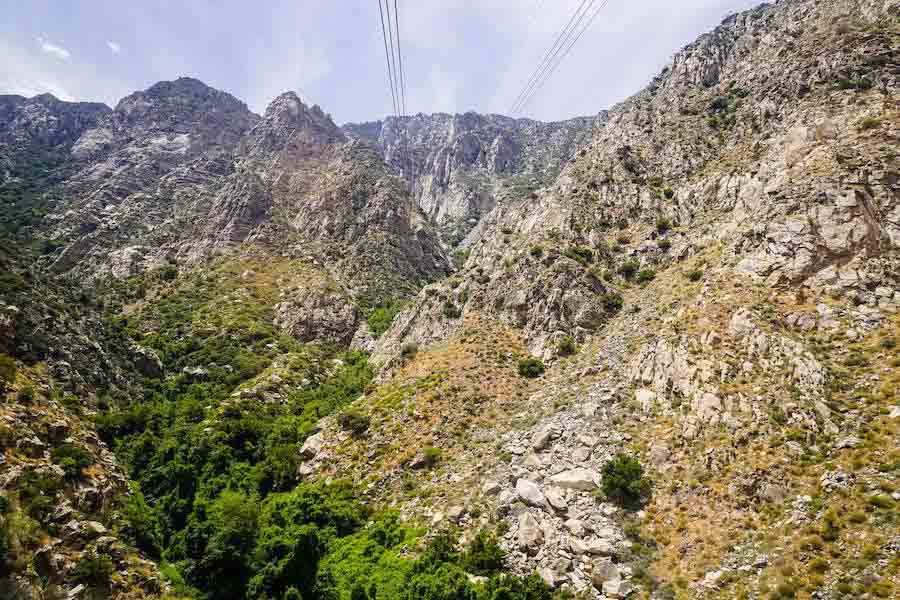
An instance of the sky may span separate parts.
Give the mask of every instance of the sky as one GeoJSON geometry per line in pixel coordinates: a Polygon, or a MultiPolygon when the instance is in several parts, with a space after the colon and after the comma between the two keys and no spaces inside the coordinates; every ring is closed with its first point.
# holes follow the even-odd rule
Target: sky
{"type": "MultiPolygon", "coordinates": [[[[103,101],[113,107],[122,97],[160,81],[188,75],[237,96],[259,114],[280,93],[294,89],[307,104],[318,104],[339,123],[376,120],[392,112],[377,0],[154,0],[150,1],[92,0],[0,0],[0,92],[30,96],[48,91],[63,100],[103,101]]],[[[582,0],[397,0],[409,112],[476,112],[510,114],[516,97],[582,0]]],[[[665,66],[675,52],[721,22],[728,14],[760,4],[762,0],[609,0],[585,34],[525,108],[514,115],[551,121],[598,113],[641,89],[665,66]]]]}

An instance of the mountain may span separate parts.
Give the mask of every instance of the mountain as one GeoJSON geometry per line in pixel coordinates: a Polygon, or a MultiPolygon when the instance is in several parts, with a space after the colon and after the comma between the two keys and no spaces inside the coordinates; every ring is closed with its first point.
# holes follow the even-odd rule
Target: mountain
{"type": "Polygon", "coordinates": [[[500,115],[480,115],[476,113],[419,115],[360,124],[347,124],[342,127],[347,134],[375,143],[388,165],[408,177],[414,172],[417,181],[414,192],[423,211],[435,225],[447,244],[455,247],[500,200],[532,191],[555,178],[568,159],[590,139],[594,128],[603,122],[606,114],[604,110],[596,118],[578,118],[556,123],[543,123],[525,119],[514,119],[500,115]]]}
{"type": "Polygon", "coordinates": [[[7,166],[0,187],[4,219],[0,242],[0,538],[0,598],[474,598],[891,598],[900,590],[897,556],[900,294],[900,199],[897,161],[899,4],[882,0],[783,0],[734,15],[678,52],[644,90],[593,117],[548,124],[496,115],[423,115],[338,127],[327,113],[287,91],[256,116],[240,100],[186,77],[126,96],[115,108],[38,98],[0,97],[0,138],[7,166]]]}

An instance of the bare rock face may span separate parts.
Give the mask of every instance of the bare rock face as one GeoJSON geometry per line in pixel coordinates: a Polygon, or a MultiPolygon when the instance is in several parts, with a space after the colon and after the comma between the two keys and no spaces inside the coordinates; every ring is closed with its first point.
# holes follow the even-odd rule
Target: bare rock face
{"type": "Polygon", "coordinates": [[[356,308],[348,302],[345,296],[336,292],[325,292],[308,288],[301,288],[294,296],[276,305],[274,323],[286,333],[304,342],[318,340],[343,345],[348,345],[355,333],[360,316],[356,308]]]}
{"type": "Polygon", "coordinates": [[[389,117],[384,121],[344,125],[343,130],[349,135],[374,142],[389,165],[409,180],[414,173],[416,181],[414,193],[419,204],[431,222],[435,224],[444,242],[450,245],[458,245],[475,225],[501,201],[528,194],[537,187],[552,180],[575,151],[589,140],[594,127],[605,119],[605,111],[594,117],[578,118],[556,123],[543,123],[526,119],[515,119],[499,115],[470,114],[421,114],[404,118],[389,117]]]}
{"type": "Polygon", "coordinates": [[[84,133],[96,127],[99,122],[110,113],[109,107],[100,103],[60,101],[50,94],[44,94],[30,98],[14,95],[0,95],[0,145],[16,150],[31,146],[39,146],[45,149],[58,147],[71,148],[84,133]]]}
{"type": "Polygon", "coordinates": [[[90,165],[64,183],[66,202],[50,217],[52,236],[69,241],[52,266],[58,272],[76,271],[91,277],[105,275],[121,278],[170,263],[196,264],[249,243],[296,257],[322,255],[326,268],[355,295],[373,304],[416,290],[423,282],[449,272],[450,266],[431,227],[398,179],[392,175],[372,147],[348,141],[345,135],[318,106],[308,107],[291,91],[276,98],[261,118],[249,112],[242,102],[190,78],[162,83],[123,99],[111,114],[75,146],[80,155],[91,156],[90,165]],[[100,140],[112,140],[106,152],[94,152],[100,140]]]}

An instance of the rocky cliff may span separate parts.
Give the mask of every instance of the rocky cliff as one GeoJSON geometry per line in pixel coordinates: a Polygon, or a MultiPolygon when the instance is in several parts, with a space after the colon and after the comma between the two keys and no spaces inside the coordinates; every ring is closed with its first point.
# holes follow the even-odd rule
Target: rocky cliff
{"type": "Polygon", "coordinates": [[[392,168],[409,180],[416,179],[414,193],[427,217],[435,224],[446,243],[452,246],[460,244],[479,221],[501,201],[524,196],[554,179],[565,164],[590,138],[595,128],[603,125],[606,116],[604,110],[594,118],[578,118],[556,123],[543,123],[526,119],[515,119],[499,115],[481,115],[476,113],[419,115],[360,124],[347,124],[342,127],[348,134],[374,143],[392,168]]]}

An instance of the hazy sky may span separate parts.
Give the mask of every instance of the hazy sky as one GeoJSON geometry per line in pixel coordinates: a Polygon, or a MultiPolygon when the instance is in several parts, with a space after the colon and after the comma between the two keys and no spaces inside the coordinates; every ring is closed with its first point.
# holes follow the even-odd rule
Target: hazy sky
{"type": "MultiPolygon", "coordinates": [[[[122,96],[160,80],[192,75],[243,100],[259,113],[274,96],[291,89],[332,114],[338,123],[377,119],[391,111],[377,0],[0,0],[0,93],[34,94],[49,92],[63,99],[98,100],[114,106],[122,96]]],[[[508,114],[515,96],[582,0],[398,0],[410,112],[495,112],[508,114]]],[[[759,4],[761,0],[610,0],[591,27],[522,114],[548,121],[596,113],[642,88],[680,48],[719,23],[727,14],[759,4]]]]}

